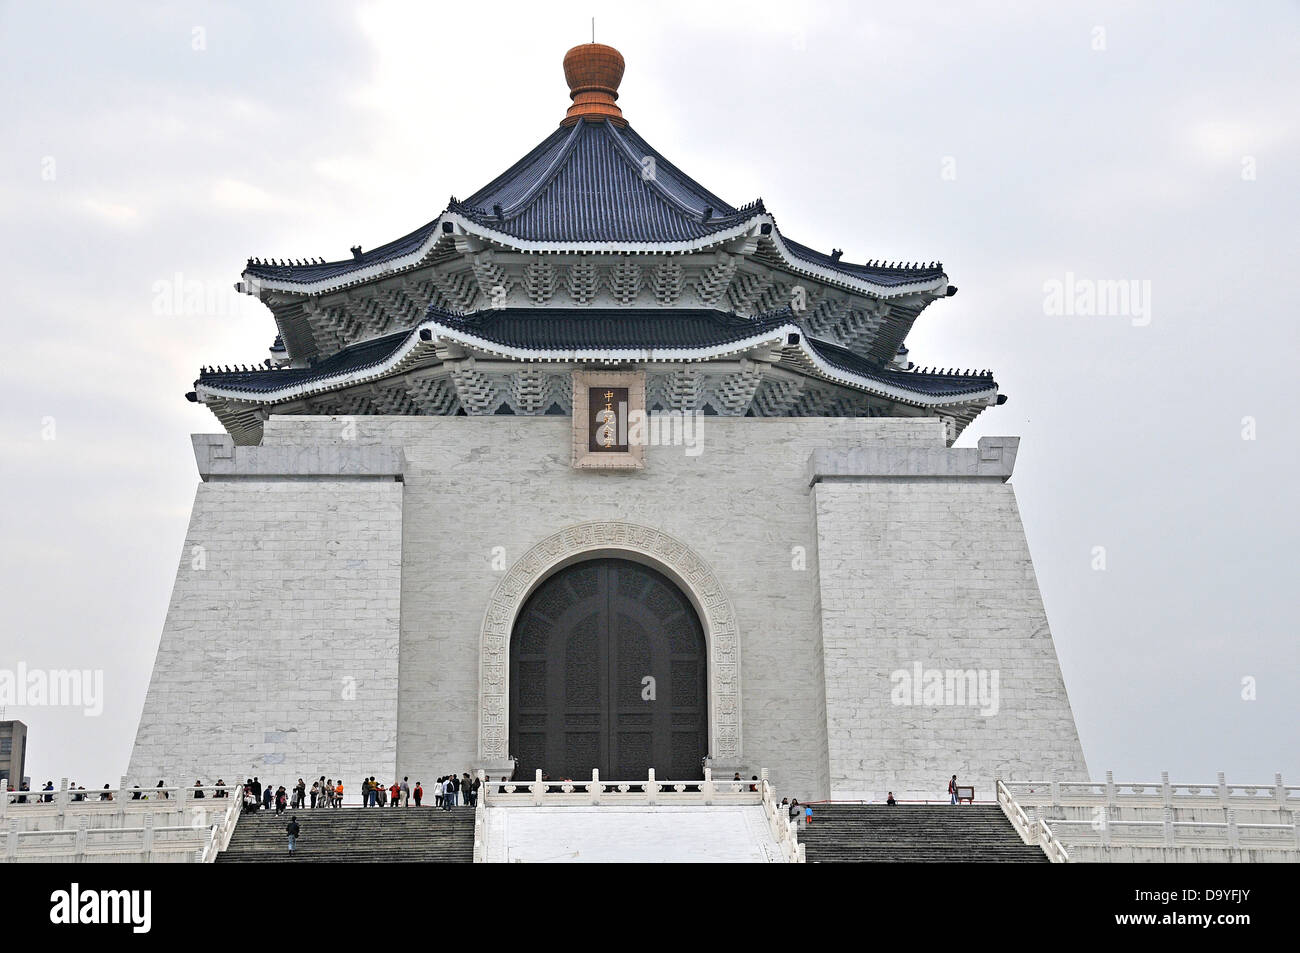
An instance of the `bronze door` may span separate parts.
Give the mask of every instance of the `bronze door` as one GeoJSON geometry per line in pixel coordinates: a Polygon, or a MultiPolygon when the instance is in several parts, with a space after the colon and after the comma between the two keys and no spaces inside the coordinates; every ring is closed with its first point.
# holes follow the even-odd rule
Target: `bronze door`
{"type": "Polygon", "coordinates": [[[570,566],[546,580],[528,600],[516,621],[511,646],[510,701],[510,751],[518,760],[515,778],[530,779],[538,767],[552,779],[588,780],[594,767],[608,780],[642,780],[652,766],[660,779],[693,779],[702,776],[702,760],[707,753],[708,722],[705,645],[702,629],[693,607],[677,586],[657,571],[629,560],[599,559],[570,566]]]}

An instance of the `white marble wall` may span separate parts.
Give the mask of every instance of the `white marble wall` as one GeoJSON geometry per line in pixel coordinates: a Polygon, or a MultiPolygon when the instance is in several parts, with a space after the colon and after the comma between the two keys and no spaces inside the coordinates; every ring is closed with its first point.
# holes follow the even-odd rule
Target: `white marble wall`
{"type": "MultiPolygon", "coordinates": [[[[942,445],[942,426],[937,420],[706,418],[699,455],[689,456],[682,447],[648,446],[645,470],[612,472],[575,471],[570,465],[570,422],[567,417],[356,417],[356,444],[389,443],[405,448],[402,627],[398,752],[401,773],[428,777],[466,769],[476,756],[478,738],[479,636],[489,598],[505,572],[492,567],[494,555],[503,556],[506,568],[546,535],[588,520],[622,519],[661,529],[693,548],[717,574],[736,613],[741,641],[743,768],[747,776],[766,766],[778,791],[803,798],[828,791],[823,689],[816,611],[816,545],[806,470],[813,449],[862,444],[942,445]]],[[[263,444],[277,446],[338,439],[339,422],[321,418],[272,418],[263,444]]]]}
{"type": "Polygon", "coordinates": [[[900,798],[943,798],[949,776],[976,787],[976,798],[993,799],[995,778],[1087,780],[1087,771],[1012,488],[994,476],[978,475],[975,460],[968,476],[927,476],[925,465],[908,475],[842,477],[815,486],[832,797],[883,798],[888,790],[900,798]],[[986,685],[988,705],[962,704],[955,692],[942,698],[894,694],[903,681],[894,672],[915,674],[917,662],[927,671],[974,672],[986,685]]]}
{"type": "Polygon", "coordinates": [[[229,785],[252,775],[288,786],[299,777],[342,776],[350,794],[369,773],[391,778],[396,753],[399,628],[401,575],[402,485],[396,481],[323,479],[306,475],[277,479],[213,480],[198,487],[164,629],[128,771],[132,783],[212,781],[220,775],[229,785]]]}
{"type": "Polygon", "coordinates": [[[705,418],[700,453],[651,445],[644,471],[588,472],[571,469],[568,417],[443,417],[271,418],[261,448],[238,448],[228,460],[224,441],[195,438],[205,482],[200,489],[130,770],[145,777],[184,765],[183,773],[308,777],[341,772],[351,794],[361,774],[400,774],[425,779],[469,768],[478,754],[479,639],[489,598],[509,567],[543,537],[590,520],[624,520],[658,528],[694,549],[718,577],[736,613],[741,649],[742,769],[747,776],[766,766],[778,793],[802,799],[909,785],[934,787],[955,771],[990,794],[993,772],[1006,769],[1062,777],[1083,776],[1083,764],[1010,488],[987,476],[997,462],[979,461],[983,482],[943,481],[863,486],[846,477],[869,456],[836,461],[816,452],[876,448],[887,461],[928,459],[945,448],[938,419],[705,418]],[[1004,713],[972,722],[967,713],[898,710],[880,705],[878,678],[902,659],[975,661],[1003,670],[1004,713]],[[810,469],[815,458],[837,473],[810,490],[810,469]],[[207,547],[207,570],[189,569],[193,545],[207,547]],[[346,675],[356,678],[357,700],[339,698],[346,675]],[[331,467],[352,478],[327,481],[331,467]],[[383,478],[400,467],[403,483],[383,478]]]}

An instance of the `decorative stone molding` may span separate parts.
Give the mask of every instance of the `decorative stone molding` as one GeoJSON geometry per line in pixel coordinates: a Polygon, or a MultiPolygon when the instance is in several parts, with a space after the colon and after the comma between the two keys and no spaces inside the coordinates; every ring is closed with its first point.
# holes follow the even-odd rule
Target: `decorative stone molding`
{"type": "MultiPolygon", "coordinates": [[[[405,467],[404,455],[400,448],[382,445],[366,445],[342,446],[335,444],[300,447],[294,446],[239,446],[226,434],[192,434],[192,442],[199,474],[203,481],[245,479],[315,479],[326,480],[345,479],[402,480],[405,467]]],[[[339,420],[340,431],[352,424],[346,420],[339,420]]]]}
{"type": "Polygon", "coordinates": [[[951,479],[960,478],[1008,480],[1012,474],[1019,444],[1019,437],[988,437],[980,438],[976,448],[928,447],[862,447],[849,450],[818,449],[811,454],[808,465],[808,485],[826,481],[903,478],[910,479],[951,479]]]}
{"type": "Polygon", "coordinates": [[[665,573],[682,588],[698,613],[705,634],[709,663],[709,756],[717,762],[739,763],[741,752],[740,689],[740,647],[735,613],[716,575],[699,555],[676,538],[650,527],[618,521],[602,521],[575,525],[544,538],[514,563],[491,597],[482,628],[480,644],[479,763],[503,764],[509,756],[509,651],[514,622],[527,597],[556,570],[587,557],[612,556],[642,561],[665,573]]]}

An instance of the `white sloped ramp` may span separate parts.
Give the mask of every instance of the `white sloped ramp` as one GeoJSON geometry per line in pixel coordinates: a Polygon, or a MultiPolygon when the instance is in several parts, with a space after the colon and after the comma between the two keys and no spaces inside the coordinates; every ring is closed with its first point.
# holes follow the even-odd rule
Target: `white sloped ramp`
{"type": "Polygon", "coordinates": [[[761,804],[742,805],[534,806],[528,805],[489,807],[486,812],[486,861],[492,863],[781,863],[785,860],[761,804]]]}

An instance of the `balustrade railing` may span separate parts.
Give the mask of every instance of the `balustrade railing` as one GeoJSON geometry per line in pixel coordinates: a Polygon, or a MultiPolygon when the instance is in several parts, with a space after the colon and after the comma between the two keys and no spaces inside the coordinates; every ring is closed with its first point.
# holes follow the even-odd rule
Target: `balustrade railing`
{"type": "Polygon", "coordinates": [[[96,805],[105,812],[117,811],[121,805],[132,805],[137,810],[175,810],[178,804],[195,804],[212,800],[222,801],[232,796],[237,787],[212,785],[151,787],[125,786],[84,789],[71,787],[67,779],[62,779],[60,788],[50,790],[0,790],[0,819],[21,809],[40,808],[59,810],[71,805],[79,805],[79,809],[92,810],[96,805]]]}
{"type": "Polygon", "coordinates": [[[603,780],[595,770],[590,780],[565,779],[561,780],[544,779],[539,770],[531,781],[518,780],[500,781],[484,780],[482,791],[487,805],[531,802],[535,804],[666,803],[745,803],[762,804],[765,779],[714,781],[708,768],[703,779],[659,780],[651,768],[647,778],[632,780],[603,780]]]}
{"type": "Polygon", "coordinates": [[[1300,810],[1300,787],[1284,785],[1278,774],[1273,785],[1228,785],[1222,772],[1214,784],[1171,783],[1166,772],[1160,782],[1115,782],[1109,771],[1104,782],[998,782],[999,802],[1028,843],[1028,834],[1048,825],[1039,815],[1039,810],[1092,809],[1090,819],[1056,818],[1050,822],[1056,838],[1072,847],[1261,849],[1300,851],[1300,826],[1295,821],[1295,811],[1300,810]],[[1223,820],[1175,820],[1175,810],[1222,810],[1223,820]],[[1238,823],[1238,812],[1244,810],[1266,815],[1276,813],[1280,823],[1238,823]],[[1160,810],[1160,818],[1118,819],[1126,809],[1160,810]]]}
{"type": "Polygon", "coordinates": [[[205,860],[226,844],[241,803],[242,787],[209,785],[142,788],[124,785],[90,790],[73,788],[65,778],[57,790],[0,790],[0,828],[4,837],[0,858],[7,862],[30,860],[80,860],[91,858],[131,861],[167,860],[186,861],[205,860]]]}
{"type": "Polygon", "coordinates": [[[1216,782],[1196,784],[1172,783],[1166,771],[1158,782],[1114,782],[1113,772],[1108,772],[1103,782],[1043,781],[1004,781],[1012,796],[1022,805],[1045,807],[1081,807],[1194,808],[1203,807],[1242,810],[1300,811],[1300,786],[1283,784],[1281,774],[1276,774],[1274,785],[1236,785],[1227,783],[1224,773],[1219,773],[1216,782]]]}
{"type": "Polygon", "coordinates": [[[229,801],[229,806],[218,824],[213,825],[199,861],[203,863],[213,863],[219,854],[227,848],[234,830],[242,813],[243,792],[244,786],[238,785],[229,801]]]}
{"type": "Polygon", "coordinates": [[[1032,819],[1016,801],[1002,781],[998,779],[996,786],[998,803],[1021,837],[1024,843],[1039,846],[1053,863],[1068,863],[1070,859],[1068,852],[1051,828],[1044,820],[1036,815],[1032,819]]]}

